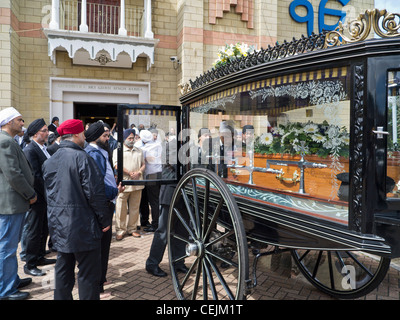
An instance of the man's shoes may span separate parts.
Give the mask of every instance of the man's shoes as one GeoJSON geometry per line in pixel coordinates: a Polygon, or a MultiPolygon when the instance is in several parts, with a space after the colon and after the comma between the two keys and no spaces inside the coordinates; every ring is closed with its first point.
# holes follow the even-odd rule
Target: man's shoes
{"type": "Polygon", "coordinates": [[[159,277],[163,277],[167,276],[167,273],[162,270],[162,269],[157,266],[153,267],[147,267],[146,265],[146,271],[155,276],[159,277]]]}
{"type": "Polygon", "coordinates": [[[0,298],[0,300],[23,300],[28,298],[30,294],[28,293],[30,292],[23,292],[17,291],[17,292],[8,296],[0,298]]]}
{"type": "Polygon", "coordinates": [[[56,263],[57,260],[55,259],[42,258],[38,261],[37,265],[44,266],[44,265],[48,265],[56,263]]]}
{"type": "Polygon", "coordinates": [[[116,240],[119,241],[123,239],[124,235],[122,234],[118,235],[116,235],[116,240]]]}
{"type": "Polygon", "coordinates": [[[26,274],[34,276],[43,276],[47,273],[45,272],[44,272],[36,267],[32,268],[29,269],[25,264],[24,269],[25,274],[26,274]]]}
{"type": "Polygon", "coordinates": [[[32,283],[32,278],[23,278],[25,279],[20,279],[20,282],[18,286],[17,285],[17,289],[20,289],[26,286],[27,286],[32,283]]]}
{"type": "Polygon", "coordinates": [[[156,230],[157,229],[152,226],[148,226],[150,227],[145,227],[143,230],[146,232],[155,232],[156,230]]]}
{"type": "Polygon", "coordinates": [[[177,267],[174,269],[178,272],[186,274],[189,270],[185,265],[182,265],[177,267]]]}

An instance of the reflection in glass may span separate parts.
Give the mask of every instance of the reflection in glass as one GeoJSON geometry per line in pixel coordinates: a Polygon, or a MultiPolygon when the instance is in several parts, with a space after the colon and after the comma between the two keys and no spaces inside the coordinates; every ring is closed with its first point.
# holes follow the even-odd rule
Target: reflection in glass
{"type": "MultiPolygon", "coordinates": [[[[177,124],[175,111],[170,110],[150,109],[135,109],[125,109],[125,123],[130,128],[135,126],[135,141],[134,146],[142,152],[145,164],[145,168],[142,179],[154,181],[161,180],[175,180],[177,176],[177,124]]],[[[136,179],[132,179],[124,174],[124,182],[135,183],[136,179]]]]}
{"type": "Polygon", "coordinates": [[[390,133],[387,136],[387,168],[386,189],[387,197],[392,198],[398,198],[400,195],[400,155],[399,148],[400,116],[400,71],[390,71],[388,74],[388,90],[387,113],[388,117],[387,121],[388,125],[387,131],[390,133]]]}
{"type": "Polygon", "coordinates": [[[191,157],[191,167],[203,166],[215,171],[228,182],[233,193],[291,208],[300,212],[342,223],[347,225],[348,204],[350,103],[348,67],[340,67],[323,70],[311,71],[266,79],[220,92],[196,102],[190,106],[190,126],[192,130],[194,145],[199,146],[198,130],[206,128],[210,133],[208,143],[201,142],[201,152],[203,157],[191,157]]]}

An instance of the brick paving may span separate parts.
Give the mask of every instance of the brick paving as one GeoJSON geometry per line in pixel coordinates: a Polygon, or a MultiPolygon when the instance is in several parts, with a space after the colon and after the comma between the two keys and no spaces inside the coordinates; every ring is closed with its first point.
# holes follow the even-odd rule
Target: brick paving
{"type": "MultiPolygon", "coordinates": [[[[111,283],[105,286],[106,291],[112,294],[103,300],[177,300],[169,273],[168,255],[166,253],[160,267],[168,273],[168,277],[160,278],[151,275],[145,271],[145,264],[153,236],[152,234],[143,234],[141,238],[126,237],[121,241],[116,241],[114,235],[111,246],[109,269],[107,278],[111,283]]],[[[291,261],[289,252],[283,254],[260,258],[257,269],[257,285],[248,296],[247,300],[336,300],[314,288],[301,274],[294,276],[290,266],[291,261]],[[274,259],[278,260],[280,268],[275,267],[274,259]]],[[[400,300],[400,264],[396,258],[395,264],[391,268],[379,287],[359,300],[400,300]]],[[[30,300],[53,300],[52,284],[53,266],[46,266],[47,275],[42,277],[33,277],[33,283],[21,291],[30,291],[30,300]]],[[[19,260],[19,274],[21,278],[28,277],[23,271],[23,262],[19,260]]],[[[78,292],[76,284],[73,291],[73,298],[78,301],[78,292]]],[[[252,275],[252,264],[253,256],[250,252],[250,272],[252,275]]],[[[51,253],[46,257],[56,257],[56,253],[51,253]]]]}

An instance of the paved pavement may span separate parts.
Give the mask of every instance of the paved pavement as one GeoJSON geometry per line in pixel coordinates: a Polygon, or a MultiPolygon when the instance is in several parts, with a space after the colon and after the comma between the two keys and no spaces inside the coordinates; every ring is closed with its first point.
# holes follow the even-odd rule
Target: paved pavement
{"type": "MultiPolygon", "coordinates": [[[[126,237],[121,241],[116,241],[114,235],[111,246],[108,276],[109,283],[105,288],[111,295],[102,300],[177,300],[173,288],[170,274],[164,278],[159,278],[151,275],[145,271],[145,264],[153,236],[152,234],[143,234],[141,238],[126,237]]],[[[257,286],[247,298],[251,300],[336,300],[316,289],[300,274],[294,276],[288,267],[273,267],[270,257],[262,257],[258,265],[257,272],[257,286]]],[[[400,263],[391,267],[387,275],[378,288],[359,300],[400,300],[400,263]]],[[[31,300],[53,300],[52,286],[53,266],[46,266],[47,275],[42,277],[33,277],[33,283],[22,290],[29,291],[31,300]]],[[[282,265],[290,265],[290,256],[287,252],[279,256],[282,265]]],[[[168,256],[166,252],[160,267],[169,273],[168,256]]],[[[19,274],[21,278],[27,277],[23,271],[23,262],[19,260],[19,274]]],[[[74,299],[78,300],[78,292],[76,284],[73,291],[74,299]]],[[[253,255],[250,253],[250,272],[252,272],[252,263],[253,255]]],[[[51,253],[46,257],[56,257],[56,253],[51,253]]]]}

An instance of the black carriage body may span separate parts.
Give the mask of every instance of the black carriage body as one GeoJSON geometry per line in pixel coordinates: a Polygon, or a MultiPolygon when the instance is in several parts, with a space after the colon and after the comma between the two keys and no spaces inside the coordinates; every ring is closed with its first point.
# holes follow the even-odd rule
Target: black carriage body
{"type": "MultiPolygon", "coordinates": [[[[332,111],[337,118],[343,117],[349,122],[345,125],[338,122],[336,130],[344,129],[347,133],[348,140],[342,153],[324,154],[317,159],[308,160],[311,147],[299,144],[289,160],[284,160],[281,153],[277,161],[269,159],[275,153],[264,154],[264,167],[255,165],[255,160],[237,166],[234,161],[229,165],[223,178],[235,197],[239,207],[248,239],[289,248],[340,250],[360,250],[390,257],[400,257],[399,241],[400,207],[396,185],[399,179],[398,173],[387,172],[395,169],[400,163],[397,159],[397,143],[389,146],[388,127],[393,126],[388,113],[393,111],[387,99],[391,87],[397,88],[396,76],[400,68],[400,38],[375,39],[297,54],[287,54],[288,45],[281,59],[279,50],[275,53],[277,58],[268,60],[260,55],[254,56],[252,62],[248,59],[241,62],[248,66],[237,66],[238,70],[224,74],[215,72],[211,81],[206,74],[192,83],[192,89],[181,97],[183,116],[183,127],[197,132],[202,127],[214,127],[214,136],[219,134],[223,122],[237,130],[235,134],[242,130],[244,125],[252,124],[258,136],[267,139],[275,137],[271,127],[279,128],[280,116],[286,115],[286,124],[297,123],[303,131],[307,123],[309,130],[327,128],[334,119],[318,118],[316,114],[325,114],[332,111]],[[318,195],[318,189],[323,189],[315,182],[323,170],[332,170],[326,182],[334,191],[334,195],[318,195]],[[331,84],[339,88],[338,95],[330,98],[337,99],[324,104],[314,99],[328,97],[331,84]],[[308,87],[303,97],[293,99],[296,90],[308,87]],[[347,110],[345,116],[327,108],[337,108],[342,106],[347,110]],[[311,103],[311,90],[326,90],[326,92],[315,92],[311,103]],[[298,171],[287,176],[291,165],[298,171]],[[300,119],[296,114],[299,110],[306,115],[300,119]],[[326,214],[322,208],[333,211],[326,214]],[[242,177],[235,176],[236,172],[242,173],[242,177]],[[262,183],[262,177],[269,177],[262,183]],[[373,133],[379,130],[384,134],[373,133]],[[285,94],[276,94],[286,90],[285,94]],[[245,115],[251,115],[244,121],[245,115]],[[216,122],[211,126],[212,118],[216,122]]],[[[247,151],[241,150],[242,157],[250,160],[247,151]]],[[[325,134],[314,138],[328,138],[325,134]]],[[[267,146],[258,144],[261,149],[267,146]]],[[[187,165],[186,170],[194,166],[187,165]]],[[[315,152],[322,152],[322,147],[315,152]]]]}

